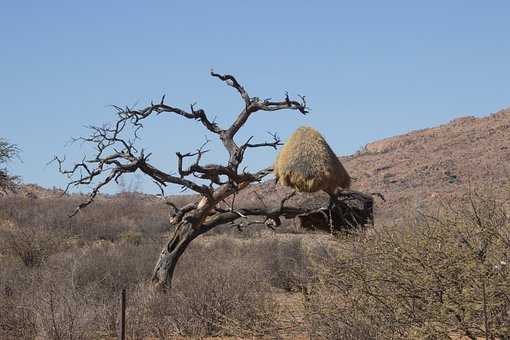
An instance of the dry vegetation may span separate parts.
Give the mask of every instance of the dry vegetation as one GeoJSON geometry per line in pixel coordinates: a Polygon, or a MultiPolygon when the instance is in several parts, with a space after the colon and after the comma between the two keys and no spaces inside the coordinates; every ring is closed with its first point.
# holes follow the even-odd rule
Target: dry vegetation
{"type": "Polygon", "coordinates": [[[32,338],[37,335],[52,339],[85,339],[115,336],[117,324],[118,296],[123,287],[128,289],[128,334],[134,338],[153,336],[164,338],[171,336],[242,335],[260,335],[278,331],[276,321],[277,307],[271,293],[277,287],[290,290],[301,287],[307,259],[299,239],[275,240],[268,238],[253,240],[223,235],[206,238],[189,249],[179,267],[191,269],[178,271],[175,286],[169,295],[163,295],[148,284],[153,264],[166,235],[168,215],[167,208],[156,202],[140,202],[135,195],[124,195],[119,198],[99,201],[85,213],[69,219],[67,215],[77,202],[72,198],[53,198],[35,199],[11,196],[0,200],[0,339],[32,338]]]}
{"type": "MultiPolygon", "coordinates": [[[[285,219],[276,232],[250,225],[241,232],[231,226],[222,226],[198,239],[187,250],[178,266],[171,292],[164,296],[149,284],[154,262],[168,236],[169,208],[157,200],[129,192],[109,198],[101,197],[84,212],[69,220],[68,215],[84,198],[76,196],[58,197],[53,193],[28,186],[19,187],[20,194],[0,198],[0,339],[95,339],[116,337],[119,291],[128,288],[127,332],[130,339],[155,338],[225,336],[278,338],[349,339],[510,339],[510,206],[507,167],[510,151],[505,145],[510,131],[510,111],[505,110],[486,118],[458,120],[448,125],[413,133],[368,145],[365,152],[344,159],[345,167],[353,174],[356,189],[366,192],[381,191],[387,201],[376,201],[376,226],[362,231],[334,236],[317,233],[305,233],[285,219]]],[[[256,206],[261,196],[270,205],[287,193],[268,182],[248,189],[237,198],[248,206],[256,206]]],[[[187,204],[192,197],[175,198],[177,207],[187,204]]]]}
{"type": "Polygon", "coordinates": [[[235,230],[204,237],[190,247],[177,268],[175,284],[170,294],[163,295],[148,284],[152,268],[166,233],[167,209],[158,202],[140,200],[135,194],[99,201],[85,213],[68,220],[66,213],[76,204],[73,198],[47,198],[35,199],[11,196],[0,200],[0,339],[12,339],[41,337],[51,339],[86,339],[111,337],[116,335],[119,292],[126,286],[128,290],[128,334],[131,338],[187,336],[194,337],[235,335],[240,336],[292,337],[299,336],[328,339],[383,339],[481,337],[504,338],[510,331],[510,268],[510,225],[508,217],[508,200],[497,200],[486,191],[482,194],[470,192],[435,209],[411,215],[405,224],[381,226],[362,232],[334,237],[323,234],[277,234],[266,232],[252,233],[250,237],[235,230]]]}
{"type": "Polygon", "coordinates": [[[474,339],[486,337],[492,339],[507,339],[510,332],[510,270],[508,266],[510,251],[510,222],[508,214],[508,200],[503,201],[473,191],[444,204],[432,215],[420,213],[406,224],[378,228],[368,235],[360,235],[339,244],[337,256],[333,262],[322,263],[320,275],[321,282],[313,287],[307,306],[312,334],[319,338],[417,339],[436,339],[464,337],[474,339]]]}

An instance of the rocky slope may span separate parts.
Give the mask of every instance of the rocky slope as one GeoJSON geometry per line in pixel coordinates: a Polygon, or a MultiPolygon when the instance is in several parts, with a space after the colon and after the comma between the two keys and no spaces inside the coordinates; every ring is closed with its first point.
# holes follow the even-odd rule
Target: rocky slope
{"type": "Polygon", "coordinates": [[[353,186],[356,190],[367,192],[380,192],[386,197],[386,202],[378,201],[377,212],[380,217],[396,217],[402,213],[402,208],[417,209],[437,199],[470,187],[477,188],[490,184],[495,185],[495,189],[508,192],[510,175],[510,109],[506,109],[482,118],[468,117],[459,118],[441,126],[412,132],[368,144],[363,150],[354,155],[342,159],[350,173],[355,178],[353,186]]]}

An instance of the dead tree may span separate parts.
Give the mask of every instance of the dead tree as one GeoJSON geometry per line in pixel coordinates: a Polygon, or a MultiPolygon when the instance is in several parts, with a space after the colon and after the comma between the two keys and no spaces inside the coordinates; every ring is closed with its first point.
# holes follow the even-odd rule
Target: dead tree
{"type": "Polygon", "coordinates": [[[170,288],[175,267],[180,257],[191,242],[200,235],[222,224],[233,223],[238,219],[256,215],[267,223],[278,225],[281,217],[291,218],[307,212],[307,207],[288,207],[284,205],[292,195],[283,198],[280,205],[267,208],[237,209],[224,203],[231,197],[251,184],[260,181],[272,172],[272,168],[268,167],[255,172],[247,172],[240,166],[249,149],[267,147],[276,149],[282,143],[275,133],[270,141],[254,143],[251,138],[240,144],[235,136],[253,114],[260,111],[294,110],[304,115],[309,112],[304,95],[293,101],[287,93],[282,100],[262,99],[250,96],[243,86],[231,75],[222,75],[211,71],[210,75],[222,81],[237,91],[244,103],[244,107],[229,127],[222,127],[208,116],[204,110],[192,105],[187,111],[167,104],[164,97],[157,103],[153,103],[142,109],[114,107],[116,111],[116,120],[112,125],[99,127],[95,126],[91,127],[92,132],[90,136],[77,139],[94,145],[97,151],[93,157],[78,163],[68,170],[63,168],[63,159],[55,158],[59,165],[59,170],[70,178],[66,191],[72,186],[93,185],[88,199],[78,206],[73,214],[77,213],[92,202],[102,188],[113,181],[118,181],[123,174],[139,171],[150,177],[161,189],[172,184],[195,192],[200,198],[195,202],[176,209],[171,222],[175,226],[173,235],[161,252],[153,271],[152,280],[157,287],[170,288]],[[201,159],[206,150],[204,144],[194,152],[177,153],[177,173],[169,173],[158,168],[151,164],[150,159],[151,154],[137,148],[138,133],[146,119],[170,114],[197,121],[210,133],[218,137],[229,154],[226,164],[202,164],[201,159]]]}

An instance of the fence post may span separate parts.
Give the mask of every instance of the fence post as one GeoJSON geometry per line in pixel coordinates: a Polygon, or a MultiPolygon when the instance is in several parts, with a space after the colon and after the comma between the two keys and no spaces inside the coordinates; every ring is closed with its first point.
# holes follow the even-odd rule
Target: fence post
{"type": "Polygon", "coordinates": [[[126,288],[123,288],[121,294],[121,306],[120,325],[119,340],[125,340],[126,312],[126,288]]]}

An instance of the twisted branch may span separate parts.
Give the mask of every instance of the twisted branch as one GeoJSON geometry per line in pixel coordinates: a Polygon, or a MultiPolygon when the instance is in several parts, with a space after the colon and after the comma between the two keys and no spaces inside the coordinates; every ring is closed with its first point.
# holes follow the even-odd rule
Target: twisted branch
{"type": "Polygon", "coordinates": [[[229,128],[223,129],[213,120],[209,119],[204,110],[198,108],[193,103],[188,111],[165,104],[165,96],[157,103],[152,103],[143,109],[125,108],[113,105],[117,119],[113,124],[100,126],[88,126],[92,133],[87,137],[82,137],[72,140],[92,144],[97,152],[90,158],[85,158],[68,169],[64,169],[65,158],[54,157],[53,161],[57,162],[59,171],[70,179],[64,192],[68,192],[70,188],[86,185],[93,185],[87,201],[78,206],[73,215],[93,202],[100,190],[112,181],[117,182],[122,175],[139,170],[150,177],[162,192],[165,187],[170,184],[178,185],[184,190],[190,190],[211,201],[215,200],[215,196],[228,195],[245,187],[250,183],[259,181],[270,173],[271,169],[263,169],[254,173],[239,170],[239,166],[243,160],[245,151],[249,148],[268,147],[276,148],[283,143],[276,134],[271,134],[272,141],[252,143],[253,136],[239,147],[234,139],[235,135],[253,113],[259,111],[273,111],[285,109],[297,110],[305,115],[308,111],[304,97],[300,97],[301,102],[290,100],[287,93],[282,101],[261,100],[255,97],[251,97],[234,76],[228,74],[222,75],[211,71],[211,76],[219,79],[237,91],[245,103],[245,107],[238,115],[229,128]],[[146,153],[136,146],[144,120],[164,113],[172,113],[185,118],[198,121],[209,131],[219,136],[229,154],[228,164],[201,164],[202,156],[209,151],[204,149],[210,140],[207,140],[194,152],[183,153],[177,152],[177,174],[165,172],[150,164],[149,160],[151,153],[146,153]],[[183,162],[190,157],[195,159],[189,166],[185,167],[183,162]]]}

